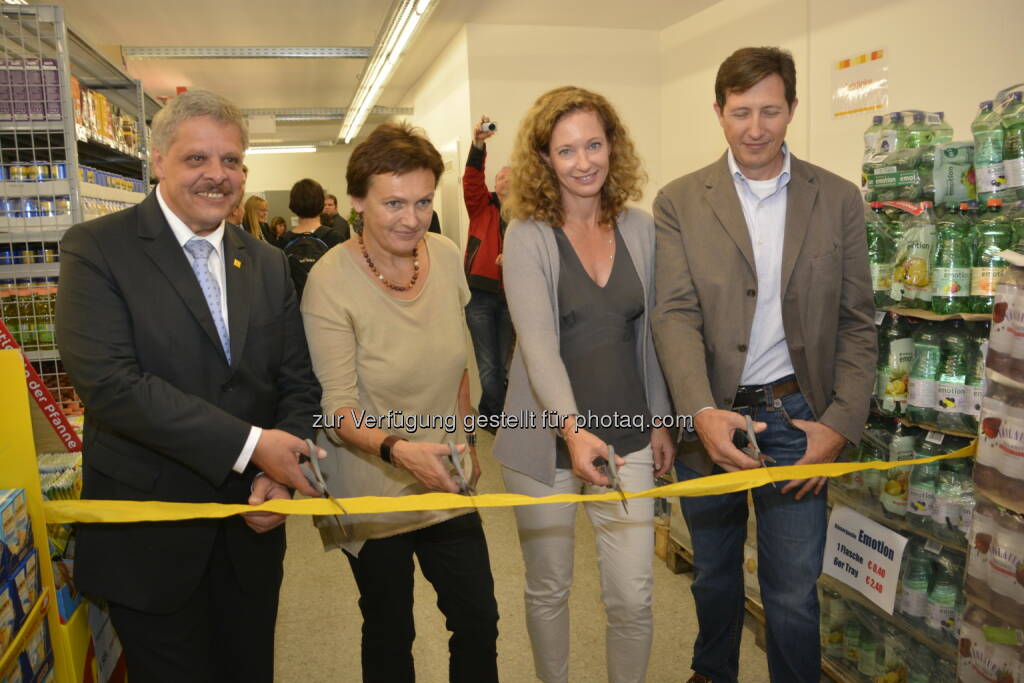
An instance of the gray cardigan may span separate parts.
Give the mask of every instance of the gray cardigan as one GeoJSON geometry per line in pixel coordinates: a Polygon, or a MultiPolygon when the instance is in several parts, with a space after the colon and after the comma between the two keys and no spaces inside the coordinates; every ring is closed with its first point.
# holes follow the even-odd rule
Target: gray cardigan
{"type": "MultiPolygon", "coordinates": [[[[533,220],[515,220],[508,225],[503,248],[503,276],[508,305],[517,336],[510,372],[504,413],[509,416],[536,415],[536,425],[499,429],[494,450],[495,458],[505,466],[550,486],[554,483],[556,456],[556,429],[542,427],[542,411],[554,411],[561,415],[575,415],[578,411],[568,376],[560,355],[558,297],[559,253],[552,226],[533,220]]],[[[668,392],[654,348],[648,316],[654,304],[654,223],[649,213],[635,209],[627,209],[619,216],[617,224],[638,276],[644,284],[644,314],[637,321],[637,362],[644,379],[644,388],[651,416],[666,416],[671,412],[668,392]]]]}

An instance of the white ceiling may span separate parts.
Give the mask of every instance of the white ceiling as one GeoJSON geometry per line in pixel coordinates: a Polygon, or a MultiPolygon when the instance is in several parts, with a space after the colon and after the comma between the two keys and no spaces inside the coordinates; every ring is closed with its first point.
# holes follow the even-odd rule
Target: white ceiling
{"type": "MultiPolygon", "coordinates": [[[[56,0],[65,10],[67,22],[81,35],[109,55],[118,55],[120,46],[372,46],[391,5],[390,0],[174,0],[56,0]]],[[[406,53],[377,104],[395,107],[464,24],[562,25],[656,30],[672,25],[717,1],[709,0],[436,0],[434,9],[406,53]]],[[[176,86],[209,89],[225,96],[243,108],[288,107],[347,107],[353,96],[366,59],[293,59],[289,60],[165,59],[127,61],[127,71],[154,97],[174,95],[176,86]]],[[[334,140],[340,128],[340,121],[310,123],[279,123],[277,133],[259,138],[258,142],[334,140]]]]}

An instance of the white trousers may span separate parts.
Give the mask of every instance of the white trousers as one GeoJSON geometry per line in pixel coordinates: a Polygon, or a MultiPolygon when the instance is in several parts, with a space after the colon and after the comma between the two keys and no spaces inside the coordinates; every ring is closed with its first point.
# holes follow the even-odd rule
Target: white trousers
{"type": "MultiPolygon", "coordinates": [[[[619,501],[583,503],[595,531],[602,600],[606,613],[606,660],[609,683],[638,683],[644,681],[653,639],[652,595],[653,591],[653,498],[628,500],[628,515],[619,501]]],[[[568,602],[573,572],[576,503],[521,506],[515,508],[519,537],[526,569],[525,610],[537,677],[545,683],[569,683],[570,620],[568,602]]],[[[607,493],[608,489],[584,483],[567,470],[557,470],[554,486],[550,487],[513,470],[503,468],[504,481],[508,492],[538,497],[566,493],[607,493]]],[[[626,465],[620,471],[623,490],[642,491],[654,487],[652,452],[650,446],[625,456],[626,465]]]]}

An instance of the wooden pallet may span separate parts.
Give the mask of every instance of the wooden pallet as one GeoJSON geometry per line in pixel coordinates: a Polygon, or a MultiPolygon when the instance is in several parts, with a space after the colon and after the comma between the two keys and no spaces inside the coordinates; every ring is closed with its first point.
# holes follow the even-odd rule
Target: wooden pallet
{"type": "Polygon", "coordinates": [[[679,574],[692,571],[693,567],[693,558],[692,551],[684,546],[674,538],[669,537],[667,541],[666,557],[665,559],[667,568],[674,574],[679,574]]]}

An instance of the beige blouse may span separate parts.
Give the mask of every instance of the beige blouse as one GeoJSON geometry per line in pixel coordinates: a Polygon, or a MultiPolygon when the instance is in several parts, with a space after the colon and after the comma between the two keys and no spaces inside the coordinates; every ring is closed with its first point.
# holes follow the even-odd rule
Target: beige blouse
{"type": "MultiPolygon", "coordinates": [[[[425,242],[430,261],[426,282],[413,300],[395,300],[367,275],[344,244],[331,249],[312,267],[302,298],[301,309],[314,371],[323,388],[322,411],[328,421],[342,407],[349,406],[369,417],[383,420],[377,427],[413,442],[465,443],[463,424],[458,415],[457,393],[470,351],[464,309],[470,296],[458,248],[447,237],[427,232],[425,242]]],[[[320,464],[332,495],[337,497],[414,495],[429,491],[407,471],[384,463],[376,453],[368,453],[348,444],[334,446],[321,431],[317,442],[330,454],[320,464]]],[[[326,549],[341,547],[357,556],[365,540],[387,537],[429,526],[472,510],[470,509],[343,516],[346,535],[337,534],[335,525],[317,521],[326,549]]]]}

